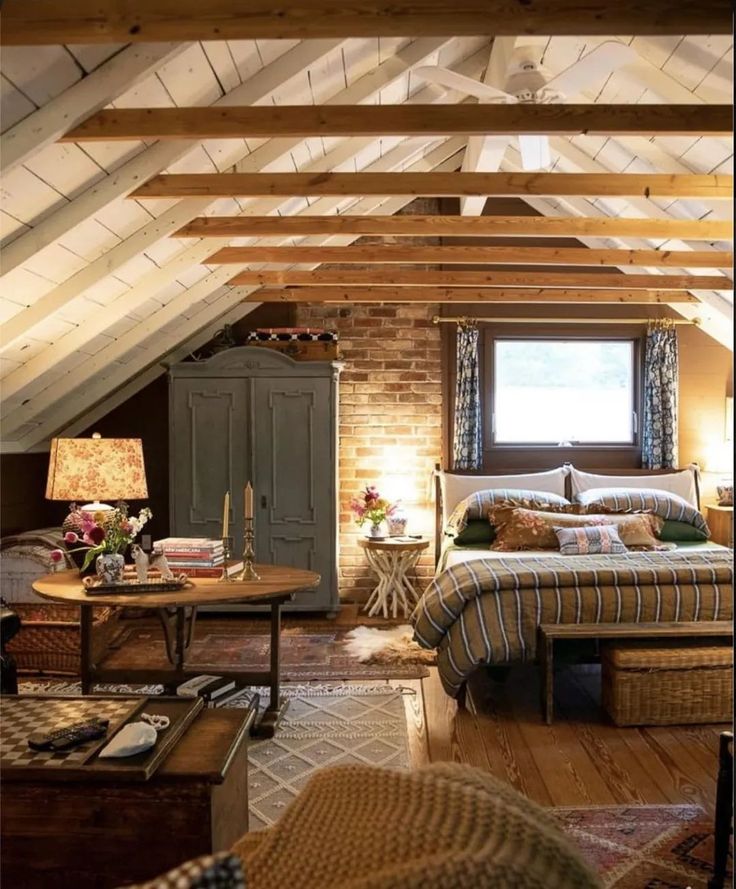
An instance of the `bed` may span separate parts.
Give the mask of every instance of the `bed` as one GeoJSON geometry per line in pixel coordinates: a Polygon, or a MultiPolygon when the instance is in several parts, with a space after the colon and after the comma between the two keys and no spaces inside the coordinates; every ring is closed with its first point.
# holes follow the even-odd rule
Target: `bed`
{"type": "MultiPolygon", "coordinates": [[[[700,512],[696,470],[691,469],[670,473],[582,473],[568,466],[547,472],[500,477],[437,475],[438,540],[436,573],[411,616],[415,640],[425,648],[437,648],[439,676],[448,695],[459,697],[469,676],[482,665],[505,665],[536,660],[537,627],[544,623],[635,623],[681,621],[723,621],[732,619],[733,551],[709,541],[706,523],[700,512]],[[550,502],[609,504],[610,511],[634,517],[646,511],[689,521],[674,524],[697,526],[699,539],[662,543],[668,549],[564,555],[556,547],[497,552],[489,542],[457,542],[458,512],[466,518],[465,528],[487,513],[488,502],[499,502],[513,493],[548,497],[550,502]],[[673,502],[681,512],[673,513],[673,502]]],[[[656,519],[661,530],[667,522],[656,519]]]]}

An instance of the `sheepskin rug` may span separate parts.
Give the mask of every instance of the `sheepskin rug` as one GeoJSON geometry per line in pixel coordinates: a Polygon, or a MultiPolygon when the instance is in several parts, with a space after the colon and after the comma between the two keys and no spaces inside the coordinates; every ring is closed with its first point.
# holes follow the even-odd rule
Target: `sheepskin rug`
{"type": "Polygon", "coordinates": [[[412,664],[433,665],[437,662],[434,650],[426,650],[413,641],[413,631],[409,625],[402,625],[388,629],[381,629],[363,626],[358,627],[346,634],[345,645],[351,656],[362,663],[388,665],[407,665],[412,664]]]}

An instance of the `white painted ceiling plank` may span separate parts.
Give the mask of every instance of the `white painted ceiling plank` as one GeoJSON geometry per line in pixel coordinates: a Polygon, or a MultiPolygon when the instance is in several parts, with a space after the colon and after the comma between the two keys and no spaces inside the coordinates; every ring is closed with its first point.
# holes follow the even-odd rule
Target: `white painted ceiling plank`
{"type": "Polygon", "coordinates": [[[4,76],[37,106],[43,106],[82,78],[83,71],[68,51],[62,45],[47,45],[29,48],[22,46],[3,46],[1,63],[4,76]]]}
{"type": "MultiPolygon", "coordinates": [[[[140,343],[144,331],[149,331],[149,336],[154,334],[158,327],[180,316],[187,308],[210,293],[225,285],[240,267],[221,267],[201,282],[174,300],[163,309],[147,319],[130,335],[110,344],[105,353],[100,355],[100,364],[91,361],[77,375],[75,381],[82,385],[99,373],[102,367],[117,359],[135,344],[140,343]]],[[[64,397],[69,383],[58,379],[50,386],[41,392],[26,405],[3,418],[3,429],[12,435],[14,429],[48,409],[61,410],[68,409],[69,401],[64,397]]],[[[446,163],[452,169],[454,164],[447,159],[462,148],[463,139],[451,139],[439,145],[435,152],[416,162],[412,169],[423,170],[437,168],[442,169],[446,163]]],[[[384,212],[395,212],[414,198],[391,199],[387,204],[386,199],[365,198],[354,205],[354,212],[374,212],[379,208],[384,212]]],[[[376,171],[390,170],[404,160],[404,151],[396,149],[393,160],[389,155],[375,165],[376,171]]],[[[340,199],[321,198],[310,209],[310,213],[333,212],[340,199]]]]}
{"type": "MultiPolygon", "coordinates": [[[[89,188],[75,200],[64,206],[34,227],[31,231],[12,242],[4,251],[2,271],[8,272],[50,243],[62,237],[67,231],[119,198],[124,197],[143,182],[175,163],[197,143],[188,140],[155,144],[127,162],[107,178],[89,188]]],[[[281,57],[278,62],[259,71],[252,79],[221,99],[219,104],[253,104],[256,99],[273,92],[278,86],[296,76],[334,46],[336,41],[316,40],[299,44],[297,48],[281,57]]],[[[19,217],[24,222],[32,220],[19,217]]]]}
{"type": "MultiPolygon", "coordinates": [[[[129,262],[151,244],[167,236],[203,211],[211,200],[192,198],[175,203],[170,212],[163,214],[49,293],[7,324],[3,338],[3,349],[27,333],[49,313],[57,311],[107,275],[114,273],[123,264],[129,262]]],[[[378,86],[404,74],[411,67],[422,63],[427,53],[436,51],[442,44],[441,40],[417,41],[400,54],[351,86],[331,96],[326,104],[347,104],[356,102],[376,91],[378,86]]],[[[301,143],[299,139],[269,139],[265,145],[248,156],[246,169],[262,170],[275,162],[301,143]]],[[[208,245],[204,243],[191,249],[198,255],[189,264],[199,263],[207,255],[208,245]]],[[[203,163],[196,150],[186,157],[203,163]]],[[[127,293],[126,304],[135,297],[127,293]]]]}
{"type": "Polygon", "coordinates": [[[45,146],[57,140],[60,136],[109,103],[135,83],[145,77],[163,63],[184,51],[186,44],[155,43],[132,45],[74,84],[2,135],[0,139],[0,161],[2,172],[7,172],[22,163],[45,146]]]}
{"type": "Polygon", "coordinates": [[[8,80],[4,76],[0,76],[0,126],[4,130],[8,130],[21,120],[35,111],[37,106],[8,80]]]}

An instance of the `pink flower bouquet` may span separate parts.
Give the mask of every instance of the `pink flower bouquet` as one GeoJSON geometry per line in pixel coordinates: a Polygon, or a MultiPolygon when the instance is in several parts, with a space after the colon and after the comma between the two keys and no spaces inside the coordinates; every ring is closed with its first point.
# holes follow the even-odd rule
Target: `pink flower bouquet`
{"type": "Polygon", "coordinates": [[[371,485],[366,487],[359,497],[351,498],[350,507],[355,516],[357,525],[361,527],[365,522],[369,522],[373,525],[379,525],[396,510],[398,503],[392,503],[381,496],[376,487],[371,485]]]}
{"type": "MultiPolygon", "coordinates": [[[[91,513],[83,511],[73,503],[63,525],[65,530],[64,539],[70,553],[84,552],[84,559],[80,570],[84,573],[98,555],[105,553],[123,553],[126,548],[135,538],[142,528],[152,516],[151,509],[143,508],[137,517],[128,516],[127,504],[121,503],[115,509],[91,513]]],[[[53,562],[60,562],[65,558],[62,550],[53,550],[50,555],[53,562]]]]}

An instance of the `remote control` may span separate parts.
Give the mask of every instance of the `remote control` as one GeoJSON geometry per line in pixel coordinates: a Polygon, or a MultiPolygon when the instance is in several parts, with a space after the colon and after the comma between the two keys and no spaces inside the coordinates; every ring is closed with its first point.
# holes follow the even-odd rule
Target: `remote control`
{"type": "Polygon", "coordinates": [[[97,739],[106,735],[110,720],[102,718],[93,718],[88,720],[68,724],[49,732],[38,732],[31,735],[28,739],[28,744],[31,749],[38,751],[62,751],[86,742],[97,739]]]}

